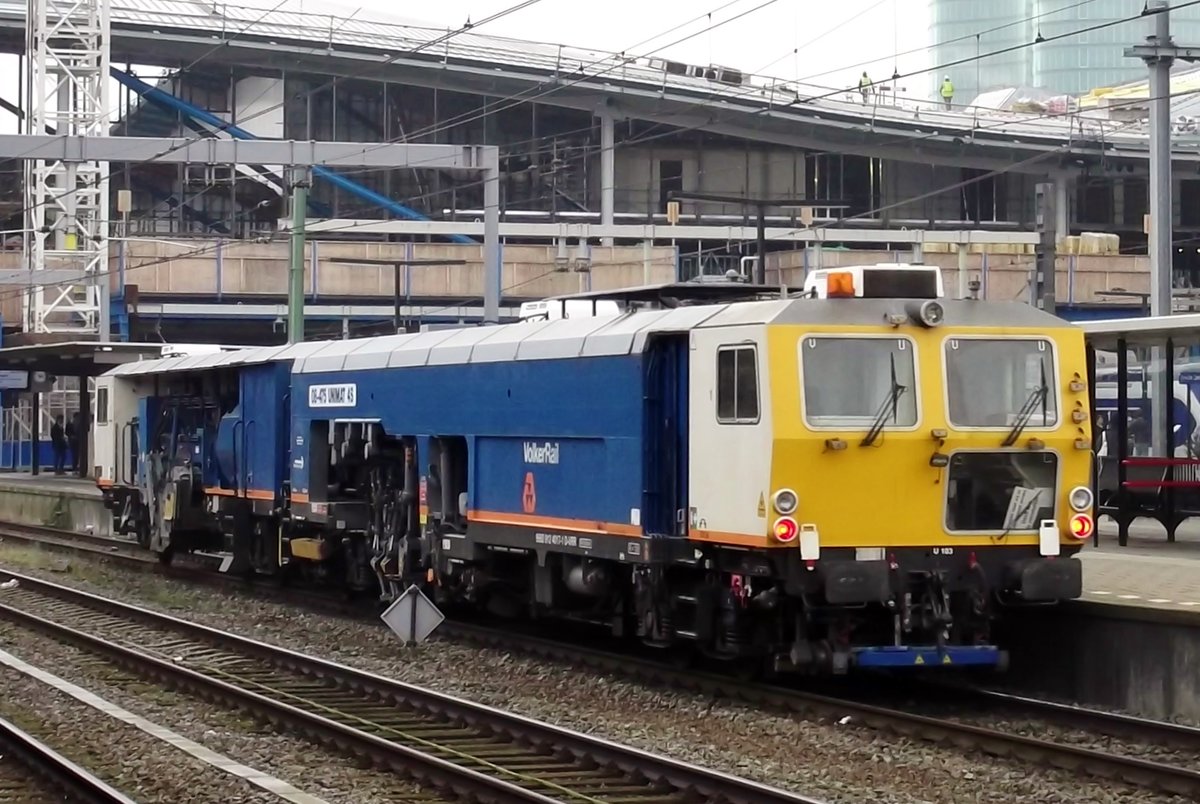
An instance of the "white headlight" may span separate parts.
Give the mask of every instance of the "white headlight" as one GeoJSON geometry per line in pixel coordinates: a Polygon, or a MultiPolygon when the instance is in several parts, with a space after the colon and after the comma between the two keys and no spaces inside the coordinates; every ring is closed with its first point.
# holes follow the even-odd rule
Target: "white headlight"
{"type": "Polygon", "coordinates": [[[784,515],[789,515],[795,512],[798,506],[798,498],[795,492],[789,489],[781,489],[774,493],[772,501],[773,506],[777,513],[784,515]]]}
{"type": "Polygon", "coordinates": [[[927,301],[920,307],[920,318],[922,323],[928,327],[933,327],[939,325],[944,319],[944,309],[941,304],[935,301],[927,301]]]}
{"type": "Polygon", "coordinates": [[[1070,492],[1069,499],[1070,506],[1076,511],[1082,512],[1090,509],[1093,504],[1093,494],[1090,488],[1081,486],[1075,488],[1070,492]]]}
{"type": "Polygon", "coordinates": [[[944,321],[945,313],[944,307],[937,300],[928,300],[920,303],[912,302],[906,305],[906,311],[910,318],[926,327],[936,327],[944,321]]]}

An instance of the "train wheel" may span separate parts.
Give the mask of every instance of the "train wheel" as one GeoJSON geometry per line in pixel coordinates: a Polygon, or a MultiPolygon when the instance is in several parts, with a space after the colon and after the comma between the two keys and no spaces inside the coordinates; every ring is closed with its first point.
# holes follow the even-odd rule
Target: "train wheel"
{"type": "Polygon", "coordinates": [[[148,520],[143,513],[139,514],[135,521],[135,530],[137,543],[145,549],[149,549],[151,544],[151,532],[148,520]]]}
{"type": "Polygon", "coordinates": [[[761,681],[768,677],[768,669],[763,659],[758,657],[741,657],[730,661],[730,668],[735,678],[744,683],[761,681]]]}
{"type": "Polygon", "coordinates": [[[673,667],[680,670],[687,670],[693,668],[698,660],[697,652],[694,646],[686,643],[675,643],[666,648],[666,657],[669,664],[673,667]]]}
{"type": "Polygon", "coordinates": [[[157,554],[157,557],[160,564],[164,566],[169,566],[172,562],[175,549],[173,545],[169,545],[157,554]]]}

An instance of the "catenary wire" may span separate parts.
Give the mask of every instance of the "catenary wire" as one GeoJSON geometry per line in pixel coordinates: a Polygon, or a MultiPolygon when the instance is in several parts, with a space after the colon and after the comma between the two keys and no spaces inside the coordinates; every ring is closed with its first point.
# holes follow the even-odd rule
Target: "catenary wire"
{"type": "MultiPolygon", "coordinates": [[[[406,135],[405,139],[410,140],[416,137],[427,136],[460,125],[464,125],[487,115],[497,113],[520,103],[530,102],[551,93],[565,89],[587,80],[590,76],[586,76],[563,85],[557,85],[544,92],[531,98],[525,97],[523,92],[509,97],[517,101],[499,110],[491,108],[486,102],[482,110],[469,119],[457,121],[454,117],[447,121],[443,121],[439,126],[406,135]]],[[[944,69],[948,66],[986,58],[1037,44],[1037,42],[1030,42],[956,61],[901,75],[899,78],[910,77],[928,72],[936,72],[944,69]]],[[[1131,21],[1138,19],[1141,15],[1110,21],[1085,28],[1056,35],[1042,41],[1052,41],[1131,21]]],[[[192,142],[199,141],[204,136],[199,136],[194,138],[190,138],[182,143],[150,158],[141,162],[141,164],[146,164],[192,142]]],[[[837,89],[823,95],[819,95],[806,98],[805,102],[824,99],[844,92],[844,89],[837,89]]],[[[473,29],[477,25],[468,25],[433,42],[438,43],[445,41],[451,36],[473,29]]],[[[302,97],[318,92],[337,82],[340,77],[336,77],[332,81],[325,85],[311,89],[301,94],[302,97]]],[[[633,59],[624,59],[621,64],[613,65],[590,77],[596,77],[624,65],[633,59]]],[[[366,143],[360,153],[364,153],[390,143],[366,143]]],[[[245,122],[252,118],[266,113],[284,104],[275,104],[274,106],[265,108],[246,118],[245,122]]],[[[702,30],[689,35],[658,50],[672,46],[706,31],[702,30]]],[[[508,14],[513,10],[518,10],[537,0],[525,0],[525,2],[509,8],[508,14]]],[[[776,0],[770,0],[748,11],[742,12],[739,16],[743,16],[769,4],[776,0]]],[[[500,12],[478,23],[480,25],[497,18],[507,12],[500,12]]],[[[755,94],[762,88],[756,87],[750,87],[743,95],[755,94]]],[[[1183,8],[1200,3],[1200,0],[1190,0],[1178,8],[1183,8]]],[[[708,104],[704,100],[692,105],[691,109],[702,108],[708,104]]],[[[404,169],[420,168],[420,161],[407,164],[404,169]]],[[[700,128],[704,128],[706,124],[702,124],[683,129],[683,132],[700,128]]],[[[770,107],[764,107],[751,114],[759,114],[770,110],[770,107]]],[[[727,23],[739,17],[734,17],[715,24],[720,25],[727,23]]],[[[399,56],[394,56],[385,61],[383,67],[399,56]]],[[[76,190],[72,189],[63,194],[60,198],[76,190]]],[[[601,63],[606,59],[600,59],[593,63],[601,63]]],[[[687,114],[687,108],[678,114],[687,114]]],[[[326,160],[322,165],[331,166],[326,160]]],[[[427,43],[422,47],[431,45],[427,43]]],[[[681,133],[677,131],[673,133],[681,133]]]]}
{"type": "MultiPolygon", "coordinates": [[[[1034,162],[1049,158],[1067,149],[1068,145],[1053,151],[1037,155],[1009,166],[912,197],[886,205],[890,208],[934,195],[952,191],[1034,162]]],[[[127,275],[131,272],[182,259],[205,255],[219,249],[221,244],[209,244],[178,254],[154,259],[125,268],[107,269],[88,276],[105,277],[121,271],[127,275]]],[[[646,265],[646,259],[641,259],[606,264],[611,267],[646,265]]],[[[716,246],[705,249],[698,249],[696,254],[718,254],[728,250],[728,246],[716,246]]],[[[24,292],[24,287],[13,291],[0,292],[0,299],[9,298],[24,292]]],[[[443,309],[454,309],[474,302],[476,297],[447,306],[443,309]]],[[[815,231],[831,228],[836,222],[805,227],[815,231]]],[[[553,273],[553,269],[533,279],[516,284],[520,286],[553,273]]],[[[881,208],[870,210],[860,215],[874,214],[884,210],[881,208]]],[[[671,264],[675,262],[675,257],[663,259],[662,264],[671,264]]],[[[50,286],[75,283],[69,282],[56,282],[43,285],[50,286]]],[[[806,229],[793,229],[788,234],[798,234],[806,229]]],[[[330,229],[324,233],[335,233],[340,229],[330,229]]],[[[1200,90],[1192,90],[1186,94],[1194,94],[1200,90]]],[[[661,264],[658,260],[650,260],[653,264],[661,264]]],[[[347,229],[353,228],[353,224],[347,224],[347,229]]]]}
{"type": "MultiPolygon", "coordinates": [[[[389,58],[378,67],[386,66],[402,55],[409,55],[423,49],[446,41],[453,36],[459,35],[503,16],[531,5],[540,0],[525,0],[523,2],[511,7],[507,10],[492,15],[477,23],[466,25],[433,41],[425,43],[413,49],[389,58]]],[[[137,164],[149,164],[177,150],[206,138],[205,134],[183,139],[183,141],[152,156],[148,159],[140,160],[137,164]]],[[[240,120],[243,124],[283,106],[287,103],[287,99],[285,102],[262,108],[240,120]]],[[[301,93],[297,97],[308,97],[329,88],[337,83],[342,77],[338,76],[329,82],[301,93]]],[[[431,133],[436,133],[462,123],[448,123],[444,121],[441,127],[432,132],[422,132],[418,134],[405,134],[405,140],[410,140],[416,136],[427,136],[431,133]]],[[[47,203],[64,198],[79,190],[73,187],[54,198],[39,203],[47,203]]],[[[226,132],[235,124],[226,121],[223,126],[217,127],[216,132],[226,132]]],[[[705,32],[702,30],[675,41],[669,47],[705,32]]],[[[486,102],[482,110],[476,117],[485,116],[489,113],[486,102]]],[[[723,9],[743,0],[732,0],[716,10],[723,9]]],[[[413,163],[406,166],[407,170],[421,167],[419,163],[413,163]]],[[[255,102],[267,91],[265,87],[251,103],[255,102]]],[[[311,53],[317,53],[322,49],[314,47],[307,50],[311,53]]],[[[116,169],[109,172],[109,179],[121,170],[116,169]]],[[[18,211],[23,214],[30,210],[28,206],[18,211]]],[[[249,29],[244,29],[236,35],[242,35],[249,29]]],[[[342,21],[343,27],[350,19],[346,19],[342,21]]],[[[730,20],[726,20],[715,25],[722,25],[730,20]]],[[[680,26],[676,25],[670,31],[677,30],[680,26]]],[[[768,0],[767,5],[778,0],[768,0]]],[[[14,158],[19,159],[24,158],[24,154],[14,158]]],[[[357,74],[354,78],[363,78],[357,74]]],[[[326,161],[322,166],[329,166],[326,161]]],[[[208,52],[211,52],[217,48],[215,47],[208,52]]],[[[33,152],[29,150],[26,154],[33,152]]]]}
{"type": "MultiPolygon", "coordinates": [[[[925,193],[923,197],[933,194],[938,194],[960,188],[976,181],[980,181],[1003,172],[1013,169],[1011,167],[1001,171],[994,171],[993,173],[975,177],[964,182],[959,182],[946,188],[929,193],[925,193]]],[[[1102,27],[1109,27],[1110,25],[1119,24],[1115,22],[1108,23],[1105,23],[1082,30],[1084,31],[1093,30],[1102,27]]],[[[1083,31],[1076,31],[1074,32],[1064,33],[1051,38],[1053,39],[1062,38],[1079,33],[1083,31]]],[[[1054,152],[1047,154],[1043,154],[1026,161],[1036,161],[1037,159],[1041,159],[1053,154],[1054,152]]],[[[911,199],[907,199],[903,201],[897,202],[889,206],[901,205],[905,203],[911,203],[911,199]]],[[[879,210],[873,210],[866,213],[860,213],[854,217],[860,217],[865,214],[872,214],[879,210]]],[[[1200,0],[1194,0],[1180,7],[1185,7],[1188,5],[1193,5],[1200,1],[1200,0]]],[[[996,54],[994,53],[987,54],[972,58],[985,58],[996,54]]],[[[149,265],[143,266],[136,266],[124,269],[127,271],[141,267],[149,267],[149,265]]],[[[938,70],[944,68],[940,65],[929,69],[934,70],[938,70]]],[[[178,259],[187,255],[175,255],[172,259],[178,259]]],[[[725,250],[724,248],[718,247],[711,251],[721,251],[725,250]]],[[[819,228],[826,228],[834,224],[824,224],[819,228]]],[[[73,284],[71,283],[48,283],[51,284],[73,284]]],[[[638,140],[631,143],[623,143],[626,144],[637,144],[638,140]]],[[[908,141],[914,138],[903,138],[908,141]]],[[[802,231],[800,230],[792,230],[795,232],[802,231]]],[[[331,232],[336,230],[326,230],[331,232]]],[[[1019,166],[1024,163],[1018,163],[1019,166]]],[[[1128,21],[1127,19],[1120,22],[1128,21]]],[[[1015,48],[1005,49],[1010,50],[1015,48]]],[[[679,133],[677,132],[669,132],[672,133],[679,133]]]]}
{"type": "MultiPolygon", "coordinates": [[[[1049,158],[1069,148],[1069,144],[988,173],[983,174],[888,204],[886,208],[894,208],[917,200],[955,190],[1035,162],[1049,158]]],[[[162,264],[175,260],[204,255],[220,248],[221,244],[209,244],[193,250],[120,269],[108,269],[88,276],[108,276],[123,269],[125,273],[162,264]]],[[[841,219],[800,229],[793,229],[787,234],[794,234],[810,229],[814,231],[828,229],[845,220],[849,220],[883,211],[882,207],[841,219]]],[[[697,250],[696,254],[718,254],[729,250],[727,245],[697,250]]],[[[350,222],[346,226],[323,230],[325,234],[356,229],[356,222],[350,222]]],[[[24,293],[24,287],[12,291],[0,292],[0,299],[24,293]]],[[[613,268],[619,265],[643,265],[645,260],[634,260],[624,263],[612,263],[613,268]]],[[[1168,97],[1197,94],[1200,90],[1189,90],[1184,92],[1174,93],[1168,97]]],[[[52,282],[42,286],[77,284],[74,282],[52,282]]],[[[1139,104],[1146,101],[1134,98],[1128,104],[1139,104]]],[[[1138,121],[1131,121],[1128,126],[1136,125],[1138,121]]],[[[819,198],[814,205],[819,207],[819,198]]]]}
{"type": "MultiPolygon", "coordinates": [[[[940,63],[931,67],[894,75],[893,80],[915,77],[923,74],[941,72],[949,68],[1009,53],[1039,44],[1051,42],[1100,30],[1133,21],[1144,15],[1139,15],[1103,22],[1036,40],[998,49],[972,56],[940,63]]],[[[532,96],[518,94],[510,97],[514,101],[499,108],[490,108],[464,121],[454,119],[444,122],[446,126],[462,125],[473,121],[486,114],[495,114],[522,103],[535,101],[552,93],[574,86],[623,66],[633,59],[624,59],[618,63],[610,66],[591,76],[586,75],[562,85],[555,86],[532,96]]],[[[803,102],[808,103],[829,98],[847,92],[846,88],[836,88],[822,94],[806,97],[803,102]]],[[[1188,0],[1176,8],[1181,9],[1198,4],[1200,0],[1188,0]]],[[[389,143],[373,143],[364,148],[363,153],[389,143]]],[[[745,94],[756,93],[762,88],[754,86],[745,94]]],[[[426,136],[429,132],[421,131],[410,136],[426,136]]],[[[707,106],[707,100],[693,106],[707,106]]]]}

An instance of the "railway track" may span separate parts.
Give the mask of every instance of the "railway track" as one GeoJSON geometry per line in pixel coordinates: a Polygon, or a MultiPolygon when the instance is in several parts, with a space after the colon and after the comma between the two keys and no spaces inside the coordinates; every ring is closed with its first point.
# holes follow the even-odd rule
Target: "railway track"
{"type": "MultiPolygon", "coordinates": [[[[925,741],[968,747],[996,756],[1005,756],[1200,799],[1200,737],[1199,728],[1073,706],[984,689],[927,684],[907,687],[917,702],[898,706],[895,695],[873,697],[856,693],[822,693],[748,681],[728,675],[681,668],[671,663],[588,647],[566,640],[550,639],[448,619],[439,630],[441,634],[495,648],[521,651],[525,654],[734,701],[739,701],[786,713],[837,720],[849,717],[850,723],[925,741]],[[979,724],[981,710],[1008,720],[1021,713],[1054,725],[1139,743],[1166,747],[1179,754],[1179,761],[1167,761],[1041,737],[979,724]],[[926,712],[932,708],[972,712],[971,717],[933,716],[926,712]],[[934,700],[936,707],[920,702],[934,700]]],[[[287,595],[287,602],[346,613],[344,603],[334,603],[325,597],[287,595]]],[[[189,579],[210,580],[189,572],[189,579]]]]}
{"type": "Polygon", "coordinates": [[[49,801],[68,801],[74,804],[134,804],[134,800],[127,797],[6,719],[0,718],[0,802],[15,804],[42,804],[49,801]]]}
{"type": "Polygon", "coordinates": [[[1130,741],[1169,747],[1182,751],[1190,751],[1200,756],[1200,728],[1193,726],[1098,710],[1030,697],[993,689],[945,685],[927,685],[926,694],[940,697],[943,702],[975,711],[1002,712],[1009,716],[1024,714],[1032,718],[1040,718],[1079,730],[1130,741]]]}
{"type": "Polygon", "coordinates": [[[186,575],[197,570],[215,570],[220,564],[219,559],[192,555],[177,557],[173,564],[163,564],[155,555],[132,540],[64,530],[52,527],[11,523],[0,523],[0,542],[10,542],[35,546],[39,549],[66,555],[83,555],[143,571],[163,573],[169,575],[186,575]]]}
{"type": "Polygon", "coordinates": [[[447,621],[443,626],[448,634],[489,647],[521,651],[543,659],[572,663],[654,684],[660,684],[785,713],[842,721],[920,740],[972,748],[994,756],[1011,757],[1139,786],[1200,799],[1200,742],[1200,728],[1079,707],[976,688],[930,684],[911,686],[899,681],[900,687],[916,694],[916,702],[902,707],[871,702],[881,700],[894,701],[897,696],[854,692],[824,693],[749,681],[724,674],[677,668],[670,663],[642,658],[492,628],[447,621]],[[991,713],[1002,712],[1009,721],[1018,710],[1056,725],[1134,741],[1144,741],[1170,748],[1183,755],[1177,764],[1037,737],[971,722],[964,718],[924,714],[929,697],[935,697],[937,708],[971,712],[970,721],[980,720],[978,707],[986,705],[991,713]],[[957,698],[958,706],[947,706],[946,695],[957,698]]]}
{"type": "Polygon", "coordinates": [[[816,800],[606,741],[354,669],[16,573],[0,572],[0,579],[16,579],[19,585],[0,594],[0,617],[96,653],[137,674],[239,708],[338,750],[370,759],[444,795],[488,802],[561,802],[641,804],[698,804],[705,802],[772,804],[814,804],[816,800]]]}
{"type": "Polygon", "coordinates": [[[0,523],[0,541],[6,541],[36,545],[40,548],[54,552],[86,554],[104,558],[127,564],[151,566],[158,563],[153,555],[133,541],[59,529],[51,527],[11,523],[0,523]]]}

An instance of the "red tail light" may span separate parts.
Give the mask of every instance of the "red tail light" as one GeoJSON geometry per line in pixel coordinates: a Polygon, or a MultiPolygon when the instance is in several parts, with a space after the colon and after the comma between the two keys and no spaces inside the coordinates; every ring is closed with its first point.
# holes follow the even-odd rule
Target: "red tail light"
{"type": "Polygon", "coordinates": [[[782,543],[789,543],[793,541],[798,537],[799,529],[797,522],[792,517],[781,517],[775,521],[773,528],[773,534],[775,539],[782,543]]]}
{"type": "Polygon", "coordinates": [[[1090,515],[1079,513],[1072,516],[1069,522],[1069,529],[1073,538],[1081,541],[1091,537],[1094,529],[1094,522],[1090,515]]]}

